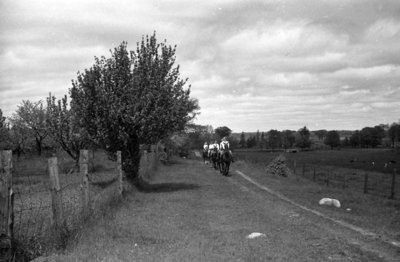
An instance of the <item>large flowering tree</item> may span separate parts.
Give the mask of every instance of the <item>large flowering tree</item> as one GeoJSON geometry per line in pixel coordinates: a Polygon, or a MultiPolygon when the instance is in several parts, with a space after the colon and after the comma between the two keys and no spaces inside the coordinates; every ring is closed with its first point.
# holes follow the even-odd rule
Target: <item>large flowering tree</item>
{"type": "Polygon", "coordinates": [[[196,116],[199,108],[196,100],[190,97],[190,88],[184,88],[187,80],[180,79],[179,66],[175,66],[175,57],[176,47],[172,47],[163,42],[158,44],[154,33],[152,36],[143,37],[135,51],[128,51],[126,41],[112,51],[110,58],[95,58],[95,63],[90,69],[78,74],[77,79],[73,81],[70,93],[72,99],[71,108],[76,113],[81,125],[85,128],[92,139],[101,145],[113,156],[117,150],[122,150],[123,169],[132,181],[137,175],[140,160],[139,145],[143,143],[154,143],[166,137],[176,131],[183,130],[185,125],[196,116]]]}

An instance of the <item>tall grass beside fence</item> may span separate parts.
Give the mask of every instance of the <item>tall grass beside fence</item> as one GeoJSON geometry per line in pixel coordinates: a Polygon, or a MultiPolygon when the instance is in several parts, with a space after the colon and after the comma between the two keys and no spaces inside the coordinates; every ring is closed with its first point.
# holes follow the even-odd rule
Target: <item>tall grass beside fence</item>
{"type": "MultiPolygon", "coordinates": [[[[400,156],[398,152],[390,149],[343,149],[341,150],[329,150],[311,151],[292,153],[284,153],[286,160],[286,164],[298,178],[302,177],[321,185],[355,191],[387,198],[391,199],[400,200],[400,181],[399,174],[400,156]]],[[[249,163],[263,166],[267,166],[277,156],[282,152],[250,151],[238,150],[234,152],[237,159],[245,161],[249,163]]]]}
{"type": "Polygon", "coordinates": [[[400,200],[400,181],[396,178],[398,175],[397,169],[393,168],[391,173],[384,173],[373,171],[372,167],[369,171],[357,169],[341,168],[336,166],[316,165],[293,160],[291,161],[287,161],[287,166],[292,169],[294,175],[296,176],[305,178],[316,183],[330,187],[335,187],[378,196],[386,198],[400,200]]]}
{"type": "MultiPolygon", "coordinates": [[[[7,234],[14,243],[13,252],[8,252],[8,257],[16,254],[15,250],[19,247],[19,260],[29,260],[41,254],[45,251],[65,246],[69,235],[80,228],[85,220],[107,203],[122,195],[122,181],[121,154],[117,152],[117,162],[109,160],[104,152],[89,153],[88,150],[80,150],[79,172],[74,161],[66,160],[61,156],[53,156],[47,159],[34,157],[33,162],[28,159],[16,159],[12,162],[15,170],[11,170],[11,182],[8,192],[12,192],[14,202],[12,207],[8,210],[11,221],[9,223],[13,225],[11,234],[4,227],[0,233],[7,234]]],[[[5,176],[5,172],[1,172],[2,181],[5,176]]],[[[1,195],[5,195],[3,188],[1,186],[1,195]]]]}

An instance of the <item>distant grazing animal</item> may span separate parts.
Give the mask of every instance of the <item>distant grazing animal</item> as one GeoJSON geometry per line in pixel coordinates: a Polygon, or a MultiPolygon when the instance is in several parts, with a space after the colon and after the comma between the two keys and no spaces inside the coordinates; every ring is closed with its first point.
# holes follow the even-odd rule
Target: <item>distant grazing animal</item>
{"type": "Polygon", "coordinates": [[[387,166],[391,164],[395,164],[398,163],[394,160],[390,160],[389,162],[385,163],[384,168],[385,168],[389,167],[387,166]]]}

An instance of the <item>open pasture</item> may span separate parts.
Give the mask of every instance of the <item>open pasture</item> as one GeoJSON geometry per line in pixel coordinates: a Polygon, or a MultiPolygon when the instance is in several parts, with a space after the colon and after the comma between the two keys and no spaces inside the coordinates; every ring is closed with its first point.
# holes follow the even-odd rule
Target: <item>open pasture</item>
{"type": "Polygon", "coordinates": [[[296,174],[301,175],[318,183],[322,183],[331,186],[339,187],[388,198],[400,199],[400,182],[398,176],[400,164],[400,154],[394,150],[386,149],[343,149],[341,150],[309,151],[296,153],[286,153],[287,165],[294,170],[296,168],[296,174]]]}
{"type": "MultiPolygon", "coordinates": [[[[309,165],[315,165],[335,167],[361,170],[373,172],[388,173],[392,173],[395,167],[399,173],[400,169],[400,153],[392,149],[343,149],[339,150],[327,150],[305,151],[294,153],[285,153],[285,156],[289,165],[293,166],[295,160],[299,168],[299,163],[305,163],[309,165]]],[[[253,163],[262,164],[267,164],[279,154],[283,152],[275,152],[256,150],[237,150],[233,152],[237,158],[243,160],[253,163]]]]}
{"type": "MultiPolygon", "coordinates": [[[[344,189],[348,189],[384,197],[393,197],[400,200],[400,179],[398,174],[400,173],[400,154],[394,150],[388,149],[343,149],[341,150],[331,150],[305,151],[294,153],[284,153],[286,160],[286,165],[294,171],[297,175],[302,176],[315,182],[330,187],[339,187],[344,189]],[[393,182],[393,175],[396,169],[396,175],[394,183],[393,182]]],[[[255,164],[268,165],[272,159],[282,152],[253,151],[236,151],[237,158],[255,164]]]]}
{"type": "Polygon", "coordinates": [[[306,151],[297,153],[286,153],[285,155],[288,161],[291,162],[295,161],[301,163],[306,163],[312,165],[330,166],[343,168],[364,170],[369,172],[392,173],[394,168],[400,171],[400,153],[390,149],[343,149],[339,150],[306,151]]]}

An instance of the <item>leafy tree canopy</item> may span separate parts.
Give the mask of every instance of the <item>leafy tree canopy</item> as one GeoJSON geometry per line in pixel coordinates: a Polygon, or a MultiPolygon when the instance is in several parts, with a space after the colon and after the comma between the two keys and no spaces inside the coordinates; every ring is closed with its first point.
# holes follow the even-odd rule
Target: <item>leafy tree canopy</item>
{"type": "Polygon", "coordinates": [[[137,44],[136,51],[128,51],[126,41],[112,51],[110,58],[95,58],[95,63],[91,68],[79,73],[77,79],[72,82],[71,95],[71,106],[92,139],[104,147],[113,157],[117,150],[122,150],[123,167],[129,178],[134,179],[137,174],[140,157],[139,152],[139,144],[144,143],[154,143],[170,135],[175,131],[183,130],[186,124],[196,116],[199,108],[197,100],[190,98],[190,86],[186,90],[184,87],[187,81],[180,78],[179,66],[175,66],[175,57],[176,47],[172,47],[163,42],[158,44],[155,33],[151,36],[143,37],[141,42],[137,44]]]}
{"type": "Polygon", "coordinates": [[[311,146],[310,133],[310,132],[306,126],[305,126],[299,130],[298,133],[299,134],[298,138],[296,142],[296,145],[301,148],[307,148],[311,146]]]}
{"type": "Polygon", "coordinates": [[[390,127],[388,131],[388,135],[391,141],[392,146],[394,147],[395,143],[400,141],[400,124],[396,123],[393,123],[390,127]]]}
{"type": "Polygon", "coordinates": [[[9,139],[9,130],[8,126],[6,122],[6,117],[3,116],[3,113],[1,109],[0,110],[0,150],[8,149],[10,148],[9,139]]]}
{"type": "Polygon", "coordinates": [[[332,148],[340,146],[340,137],[338,132],[334,130],[330,131],[329,130],[326,134],[326,139],[325,137],[324,143],[332,148]]]}
{"type": "Polygon", "coordinates": [[[271,129],[268,133],[268,143],[269,147],[273,149],[278,148],[280,147],[281,143],[281,133],[277,130],[271,129]]]}
{"type": "Polygon", "coordinates": [[[215,130],[215,134],[220,138],[218,139],[222,139],[224,137],[228,137],[232,132],[233,131],[229,128],[225,126],[221,126],[223,127],[217,127],[215,130]]]}
{"type": "Polygon", "coordinates": [[[50,137],[59,144],[62,149],[76,161],[76,165],[78,165],[79,157],[80,150],[86,148],[90,143],[88,135],[85,129],[80,126],[77,118],[75,113],[72,109],[68,109],[68,105],[67,96],[65,96],[60,100],[56,101],[56,98],[50,94],[47,100],[47,125],[49,132],[50,137]]]}
{"type": "Polygon", "coordinates": [[[36,148],[39,155],[41,155],[42,149],[43,140],[47,137],[48,133],[46,123],[46,111],[43,105],[42,101],[32,102],[28,100],[23,100],[21,105],[19,105],[15,115],[12,117],[15,119],[19,119],[22,124],[31,129],[34,135],[36,143],[36,148]]]}
{"type": "Polygon", "coordinates": [[[296,132],[289,130],[285,130],[283,131],[282,132],[282,143],[284,148],[289,148],[293,147],[294,144],[296,139],[294,133],[296,132]]]}
{"type": "Polygon", "coordinates": [[[324,140],[322,139],[326,138],[328,131],[326,130],[316,130],[318,131],[314,131],[315,135],[317,136],[319,140],[324,140]]]}

